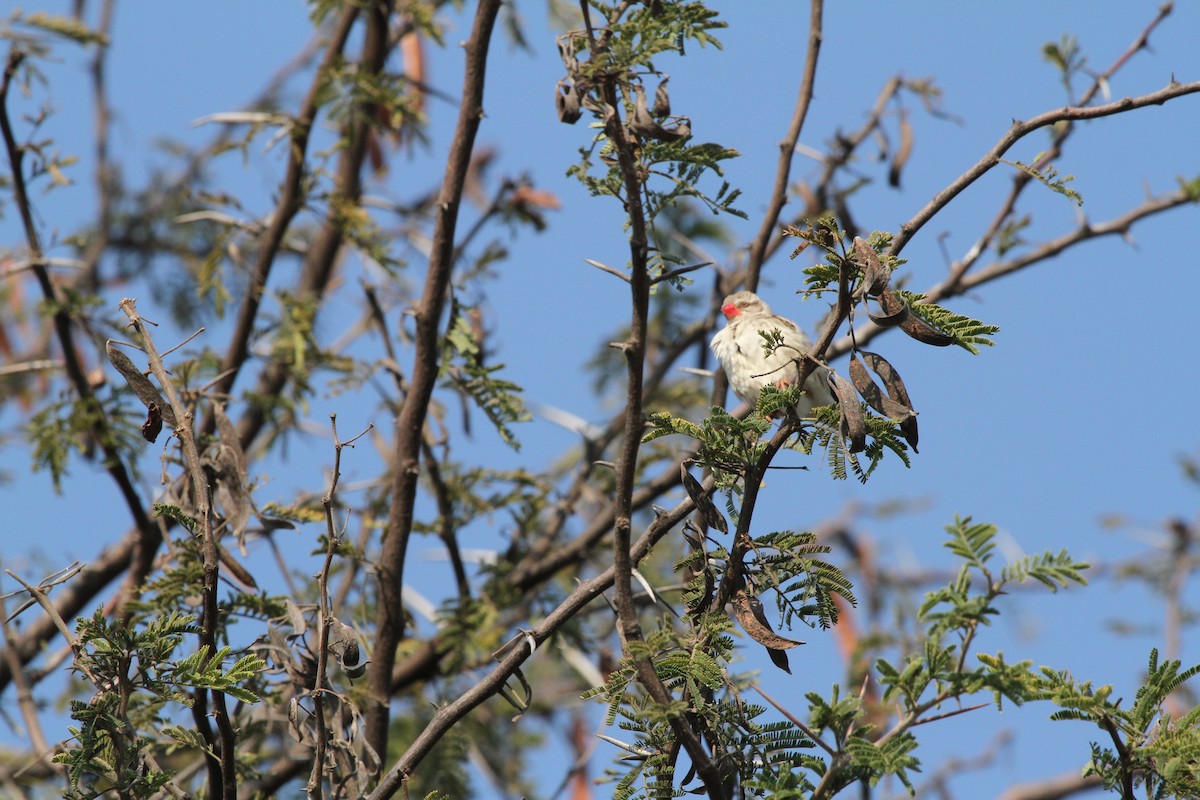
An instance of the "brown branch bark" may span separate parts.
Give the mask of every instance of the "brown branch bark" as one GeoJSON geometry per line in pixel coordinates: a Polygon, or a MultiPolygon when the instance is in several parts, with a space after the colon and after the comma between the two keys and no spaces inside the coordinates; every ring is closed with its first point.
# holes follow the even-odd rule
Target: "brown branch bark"
{"type": "MultiPolygon", "coordinates": [[[[144,505],[122,456],[115,446],[116,435],[95,394],[79,356],[72,325],[71,312],[48,270],[23,171],[24,149],[17,141],[9,119],[8,96],[12,81],[25,56],[15,47],[10,53],[0,83],[0,131],[11,168],[12,191],[24,231],[31,269],[45,299],[53,308],[53,324],[68,378],[81,402],[91,407],[95,420],[92,432],[104,455],[103,462],[133,519],[136,545],[143,553],[157,548],[162,539],[158,527],[144,510],[144,505]]],[[[6,682],[9,661],[0,661],[0,689],[6,682]]],[[[52,625],[44,624],[41,629],[48,635],[53,635],[52,625]]]]}
{"type": "MultiPolygon", "coordinates": [[[[381,800],[392,796],[401,790],[404,782],[441,738],[470,711],[498,692],[504,685],[532,655],[523,643],[510,649],[500,662],[470,689],[448,704],[441,707],[426,727],[396,763],[390,768],[368,800],[381,800]]],[[[592,579],[580,583],[572,593],[530,630],[529,634],[539,646],[565,625],[572,621],[580,611],[614,584],[616,569],[614,565],[592,579]]],[[[649,554],[652,548],[695,509],[690,498],[686,498],[674,507],[656,517],[631,547],[630,562],[635,565],[649,554]]],[[[712,491],[712,479],[703,484],[706,491],[712,491]]]]}
{"type": "Polygon", "coordinates": [[[785,137],[779,144],[780,152],[770,199],[759,230],[750,246],[745,288],[756,292],[765,257],[772,242],[779,239],[778,221],[787,197],[789,177],[797,143],[812,100],[820,49],[823,39],[823,0],[811,0],[807,51],[798,99],[785,137]]]}
{"type": "MultiPolygon", "coordinates": [[[[221,365],[221,372],[225,374],[214,389],[217,395],[228,394],[248,359],[250,339],[257,319],[262,297],[285,234],[305,200],[302,184],[306,169],[306,159],[309,137],[319,109],[319,97],[327,79],[329,70],[341,55],[360,10],[356,4],[347,4],[343,8],[312,83],[293,124],[287,168],[276,207],[259,241],[254,270],[230,340],[230,344],[221,365]]],[[[211,431],[216,419],[209,413],[201,430],[211,431]]]]}
{"type": "MultiPolygon", "coordinates": [[[[203,563],[201,629],[199,635],[200,646],[212,657],[217,653],[221,625],[218,595],[219,560],[216,536],[212,523],[209,480],[205,473],[193,428],[194,414],[181,398],[142,318],[138,313],[133,299],[125,298],[119,303],[147,356],[151,371],[156,377],[169,404],[175,411],[177,422],[172,434],[179,440],[183,452],[186,477],[190,483],[194,517],[198,523],[203,563]]],[[[237,795],[236,739],[223,691],[196,689],[197,696],[211,695],[219,743],[217,752],[205,752],[210,775],[209,792],[213,797],[234,799],[237,795]]],[[[195,717],[201,733],[211,745],[212,739],[207,719],[195,717]]]]}
{"type": "Polygon", "coordinates": [[[433,240],[423,293],[416,314],[416,351],[407,394],[397,420],[389,517],[377,571],[379,595],[376,638],[368,675],[370,702],[367,709],[367,742],[381,755],[386,753],[390,715],[391,677],[396,648],[404,636],[404,611],[401,600],[408,541],[411,534],[420,463],[422,434],[438,370],[441,319],[453,266],[455,231],[467,171],[476,135],[483,116],[483,96],[488,50],[496,17],[501,4],[499,0],[481,0],[465,48],[466,67],[459,115],[437,204],[433,240]]]}
{"type": "MultiPolygon", "coordinates": [[[[1148,200],[1122,215],[1100,223],[1084,223],[1068,233],[1045,242],[1016,258],[994,262],[966,276],[953,275],[929,288],[925,293],[927,302],[936,303],[949,298],[963,295],[983,285],[1051,258],[1084,241],[1107,236],[1126,236],[1135,224],[1144,219],[1181,206],[1195,204],[1195,200],[1182,190],[1164,196],[1148,200]]],[[[872,322],[856,325],[854,337],[860,347],[867,344],[885,330],[872,322]]],[[[828,351],[830,358],[850,351],[854,343],[848,335],[831,344],[828,351]]]]}
{"type": "Polygon", "coordinates": [[[888,251],[893,255],[899,254],[921,228],[959,194],[1001,162],[1002,157],[1014,145],[1032,132],[1059,122],[1096,119],[1164,103],[1172,99],[1200,91],[1200,82],[1180,83],[1174,81],[1162,89],[1136,97],[1128,97],[1104,105],[1085,107],[1069,106],[1045,112],[1025,121],[1015,121],[1011,127],[983,157],[932,199],[909,220],[902,224],[888,251]]]}

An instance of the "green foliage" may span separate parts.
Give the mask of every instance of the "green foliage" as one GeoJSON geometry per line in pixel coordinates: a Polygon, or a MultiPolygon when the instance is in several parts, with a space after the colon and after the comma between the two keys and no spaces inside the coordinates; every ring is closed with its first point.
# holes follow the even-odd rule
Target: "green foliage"
{"type": "MultiPolygon", "coordinates": [[[[75,668],[96,688],[90,702],[71,701],[71,717],[79,724],[71,728],[73,742],[53,760],[66,766],[69,782],[66,798],[94,797],[97,790],[111,789],[127,797],[152,798],[173,776],[156,765],[154,754],[163,754],[163,743],[154,735],[173,706],[189,707],[193,700],[188,690],[197,687],[219,689],[243,702],[257,703],[257,696],[239,685],[255,677],[266,665],[254,655],[243,656],[227,669],[222,668],[230,649],[223,648],[211,658],[206,648],[177,660],[174,655],[186,637],[200,632],[193,616],[177,611],[161,613],[138,629],[124,621],[107,619],[101,609],[90,618],[79,618],[76,627],[77,640],[75,668]]],[[[195,737],[176,730],[175,743],[203,746],[195,737]]]]}
{"type": "Polygon", "coordinates": [[[92,30],[76,17],[69,17],[36,12],[25,15],[19,11],[7,22],[26,26],[60,36],[81,45],[94,44],[107,47],[108,39],[103,33],[92,30]]]}
{"type": "MultiPolygon", "coordinates": [[[[862,483],[866,483],[889,451],[898,457],[906,467],[911,466],[907,446],[898,435],[896,425],[892,420],[872,414],[864,404],[861,408],[869,442],[861,453],[851,452],[845,431],[840,424],[841,418],[836,406],[819,407],[814,410],[816,424],[801,434],[795,446],[800,452],[811,453],[816,447],[824,450],[826,463],[834,480],[846,480],[851,472],[862,483]]],[[[764,396],[773,391],[770,386],[763,391],[764,396]]]]}
{"type": "Polygon", "coordinates": [[[136,463],[135,456],[144,444],[136,425],[119,412],[119,400],[130,393],[123,391],[115,393],[107,399],[93,398],[82,399],[65,390],[52,401],[46,403],[30,417],[24,428],[25,437],[33,448],[33,469],[49,472],[55,492],[61,492],[62,479],[67,476],[72,456],[80,455],[90,460],[95,460],[99,446],[110,445],[131,463],[136,463]]]}
{"type": "MultiPolygon", "coordinates": [[[[605,85],[619,85],[630,135],[640,138],[636,169],[643,182],[645,221],[652,226],[656,217],[685,198],[696,198],[714,213],[726,212],[744,219],[746,215],[733,206],[740,193],[724,181],[711,196],[699,186],[709,173],[722,177],[721,162],[739,155],[735,150],[713,143],[691,144],[690,120],[686,117],[670,117],[669,111],[652,120],[645,108],[645,80],[659,74],[652,61],[665,53],[684,54],[687,41],[721,47],[713,32],[724,27],[716,12],[699,2],[654,3],[654,8],[638,6],[619,15],[615,6],[599,2],[592,5],[606,20],[604,46],[593,51],[585,31],[572,32],[559,40],[568,79],[583,98],[581,106],[591,112],[595,134],[589,146],[580,149],[581,160],[566,171],[581,182],[593,196],[624,197],[625,176],[609,135],[605,85]],[[638,97],[646,117],[638,117],[638,97]],[[667,117],[676,124],[666,128],[667,117]],[[603,162],[598,169],[593,157],[603,162]]],[[[665,92],[665,78],[659,89],[665,92]]]]}
{"type": "Polygon", "coordinates": [[[495,376],[505,365],[488,365],[484,363],[485,355],[481,335],[473,326],[470,319],[470,309],[461,306],[456,299],[452,303],[450,321],[443,345],[442,372],[448,382],[472,400],[493,424],[503,441],[515,450],[519,450],[520,444],[511,431],[509,424],[531,420],[520,394],[522,387],[495,376]]]}
{"type": "MultiPolygon", "coordinates": [[[[150,294],[174,336],[238,305],[248,338],[213,344],[211,329],[193,345],[201,352],[163,364],[195,425],[211,497],[192,497],[174,442],[161,451],[163,486],[153,507],[164,546],[145,530],[131,532],[120,614],[78,620],[72,667],[84,680],[63,693],[75,724],[60,754],[68,798],[203,796],[205,759],[270,781],[311,761],[310,795],[364,797],[399,756],[419,749],[439,720],[522,638],[511,632],[542,624],[572,662],[540,653],[446,730],[396,792],[435,799],[470,795],[472,773],[485,773],[504,796],[551,795],[521,779],[533,748],[574,714],[582,674],[618,736],[604,736],[621,756],[607,774],[616,798],[666,798],[706,792],[681,745],[680,725],[696,734],[730,796],[819,799],[863,793],[891,778],[913,793],[921,726],[994,704],[1049,703],[1054,720],[1085,720],[1102,732],[1086,768],[1124,795],[1197,797],[1200,710],[1178,712],[1181,686],[1200,671],[1151,654],[1147,677],[1128,709],[1111,686],[1095,686],[1064,671],[977,650],[1012,584],[1037,582],[1052,591],[1082,583],[1086,564],[1050,551],[998,566],[995,526],[959,519],[946,529],[955,573],[914,608],[902,599],[863,549],[846,569],[829,553],[837,538],[787,530],[761,533],[753,514],[759,491],[789,491],[796,474],[770,464],[782,446],[825,460],[830,478],[868,480],[890,452],[907,466],[916,447],[915,411],[872,360],[892,405],[846,397],[797,420],[800,386],[766,387],[746,420],[713,407],[698,381],[672,374],[710,334],[709,274],[693,270],[715,266],[719,286],[744,279],[740,245],[716,220],[744,216],[726,172],[737,150],[692,136],[692,118],[670,112],[663,58],[713,44],[723,24],[703,1],[585,2],[581,27],[560,38],[565,77],[592,129],[570,172],[593,194],[620,201],[633,245],[623,276],[637,289],[634,320],[651,303],[641,365],[618,347],[599,359],[610,389],[640,366],[645,394],[630,427],[598,426],[546,472],[467,462],[441,396],[428,407],[413,506],[398,502],[393,461],[351,487],[309,486],[251,514],[259,524],[233,526],[231,506],[249,509],[250,459],[289,460],[286,446],[311,406],[361,389],[378,390],[384,415],[405,403],[411,377],[393,351],[389,321],[421,293],[402,253],[420,250],[437,218],[463,207],[433,188],[383,183],[394,148],[425,143],[425,103],[456,95],[424,82],[425,56],[394,45],[445,44],[444,15],[470,10],[470,4],[406,3],[390,20],[382,73],[348,54],[362,42],[370,4],[310,0],[320,36],[250,110],[205,118],[222,127],[205,146],[165,145],[169,165],[131,189],[116,161],[95,170],[104,208],[95,225],[46,236],[46,266],[70,249],[76,264],[52,276],[54,299],[16,314],[1,335],[38,325],[37,358],[54,358],[56,326],[66,323],[82,356],[125,323],[97,312],[96,287],[133,286],[150,294]],[[369,647],[389,581],[404,564],[381,562],[381,542],[410,544],[411,534],[437,536],[457,579],[428,621],[408,581],[400,604],[387,747],[376,753],[363,734],[380,696],[351,671],[369,647]],[[754,701],[755,673],[737,673],[744,655],[766,649],[775,666],[791,670],[806,652],[776,632],[799,624],[837,631],[850,653],[847,680],[822,697],[798,668],[779,717],[754,701]],[[634,616],[645,635],[614,627],[603,603],[580,603],[562,623],[563,599],[580,585],[592,592],[613,563],[612,540],[625,526],[661,537],[637,564],[634,616]],[[258,146],[289,172],[265,205],[208,186],[230,154],[257,171],[258,146]],[[675,487],[650,473],[670,463],[699,512],[682,523],[657,506],[675,487]],[[269,547],[280,561],[279,576],[252,575],[237,559],[269,547]],[[322,312],[345,310],[357,284],[360,318],[331,338],[322,312]],[[331,17],[355,12],[346,52],[337,54],[331,17]],[[227,729],[213,731],[216,693],[233,701],[227,729]],[[301,97],[316,105],[311,128],[284,109],[301,97]],[[191,611],[214,599],[218,605],[201,632],[191,611]],[[515,727],[512,707],[540,723],[538,733],[515,727]],[[217,401],[246,416],[212,422],[217,401]],[[265,285],[249,284],[253,265],[273,268],[265,285]],[[262,578],[286,584],[286,598],[257,587],[262,578]],[[197,537],[199,519],[211,520],[216,542],[197,537]],[[303,556],[329,556],[316,579],[303,556]],[[726,265],[697,254],[716,241],[726,265]],[[793,716],[798,697],[807,697],[808,720],[793,716]],[[866,578],[857,589],[846,570],[861,567],[866,578]],[[214,732],[235,738],[232,754],[214,732]]],[[[520,387],[502,378],[480,312],[509,243],[475,239],[487,225],[540,227],[556,199],[527,179],[505,176],[473,225],[459,217],[449,312],[432,353],[443,389],[477,408],[515,450],[514,423],[529,419],[520,387]]],[[[804,271],[806,294],[834,304],[851,337],[872,303],[898,302],[884,317],[921,322],[908,335],[978,353],[998,329],[888,285],[905,260],[891,254],[893,235],[879,230],[860,241],[826,214],[783,231],[819,255],[804,271]]],[[[83,402],[53,385],[24,418],[35,461],[59,487],[73,456],[116,452],[104,467],[129,473],[149,454],[123,389],[83,402]]],[[[99,85],[106,37],[75,18],[15,13],[0,33],[25,60],[11,76],[17,90],[36,86],[52,40],[91,46],[99,85]]],[[[21,122],[26,176],[41,189],[71,185],[75,160],[38,132],[52,119],[47,105],[21,122]]],[[[841,210],[871,169],[840,134],[813,198],[841,210]]],[[[1086,64],[1072,38],[1045,49],[1069,89],[1086,64]]],[[[999,255],[1021,245],[1030,220],[1009,214],[990,241],[999,255]]],[[[1052,165],[1013,165],[1078,204],[1082,200],[1052,165]]],[[[467,201],[487,197],[489,157],[474,150],[467,201]]],[[[941,97],[930,81],[900,81],[929,108],[941,97]]],[[[874,122],[862,139],[892,150],[891,134],[874,122]]],[[[5,302],[23,285],[22,265],[6,273],[5,302]]],[[[503,9],[518,44],[523,34],[514,3],[503,9]]],[[[762,334],[766,354],[784,345],[779,331],[762,334]]],[[[1200,181],[1180,181],[1185,198],[1200,198],[1200,181]]],[[[588,736],[573,736],[582,767],[588,736]]],[[[393,654],[373,648],[373,664],[393,654]]]]}
{"type": "Polygon", "coordinates": [[[1178,180],[1181,191],[1190,202],[1200,202],[1200,175],[1189,180],[1180,177],[1178,180]]]}
{"type": "Polygon", "coordinates": [[[682,434],[697,440],[698,448],[693,459],[697,464],[713,471],[719,488],[729,489],[736,485],[748,469],[757,464],[766,449],[760,437],[771,427],[769,418],[758,415],[739,420],[722,408],[713,406],[709,415],[698,425],[664,411],[649,414],[650,429],[643,435],[643,443],[671,434],[682,434]]]}
{"type": "Polygon", "coordinates": [[[1075,77],[1085,70],[1087,61],[1078,42],[1075,37],[1069,34],[1063,34],[1058,43],[1050,42],[1043,45],[1042,52],[1044,59],[1052,65],[1060,74],[1060,78],[1069,95],[1072,95],[1072,83],[1075,77]]]}
{"type": "MultiPolygon", "coordinates": [[[[1004,161],[1035,179],[1051,190],[1068,198],[1078,206],[1083,205],[1083,198],[1081,194],[1067,185],[1075,179],[1069,175],[1060,177],[1059,171],[1051,165],[1047,164],[1040,169],[1019,161],[1010,162],[1004,161]]],[[[1038,153],[1033,160],[1035,164],[1040,161],[1044,153],[1038,153]]]]}
{"type": "Polygon", "coordinates": [[[207,647],[202,647],[199,651],[179,661],[169,675],[179,685],[220,691],[242,702],[255,704],[259,700],[255,693],[242,688],[239,684],[249,680],[264,668],[266,662],[254,655],[243,656],[226,670],[223,664],[230,654],[230,647],[222,647],[215,654],[211,654],[207,647]]]}
{"type": "Polygon", "coordinates": [[[810,532],[779,531],[753,539],[750,549],[756,556],[748,575],[757,586],[774,588],[782,625],[790,628],[795,618],[828,629],[838,622],[838,613],[834,595],[840,596],[851,605],[857,604],[850,581],[836,566],[818,557],[831,551],[827,545],[819,543],[816,535],[810,532]]]}
{"type": "Polygon", "coordinates": [[[993,346],[994,342],[989,336],[999,331],[999,326],[985,324],[968,316],[957,314],[936,304],[924,302],[925,295],[901,290],[898,293],[908,306],[911,313],[927,323],[939,332],[951,338],[955,344],[975,355],[979,354],[978,346],[993,346]]]}

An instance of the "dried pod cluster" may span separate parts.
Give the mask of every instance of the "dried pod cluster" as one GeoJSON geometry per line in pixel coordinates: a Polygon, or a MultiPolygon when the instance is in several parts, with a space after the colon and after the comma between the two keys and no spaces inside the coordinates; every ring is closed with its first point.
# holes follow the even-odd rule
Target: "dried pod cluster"
{"type": "MultiPolygon", "coordinates": [[[[594,93],[598,83],[586,75],[577,56],[579,43],[588,41],[585,33],[577,31],[558,36],[557,45],[567,75],[556,83],[554,97],[556,113],[560,123],[573,124],[581,118],[585,108],[606,122],[614,112],[594,93]]],[[[672,116],[668,86],[669,76],[664,76],[655,89],[653,101],[648,103],[645,87],[631,78],[621,82],[631,103],[627,124],[628,130],[639,139],[653,139],[666,142],[683,141],[691,136],[690,118],[672,116]]]]}

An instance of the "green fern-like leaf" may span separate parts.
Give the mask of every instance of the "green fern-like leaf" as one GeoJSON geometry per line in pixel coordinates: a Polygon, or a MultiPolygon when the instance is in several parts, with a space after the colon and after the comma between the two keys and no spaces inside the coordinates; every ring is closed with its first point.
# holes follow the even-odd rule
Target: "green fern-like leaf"
{"type": "Polygon", "coordinates": [[[983,523],[972,524],[970,517],[962,518],[956,516],[954,524],[945,527],[951,538],[944,544],[955,555],[965,560],[967,564],[983,570],[990,559],[995,546],[994,539],[997,530],[994,525],[983,523]]]}
{"type": "Polygon", "coordinates": [[[990,337],[999,331],[999,326],[986,324],[967,316],[958,314],[935,304],[923,302],[925,295],[899,289],[898,293],[909,307],[910,312],[940,332],[951,338],[954,343],[975,355],[979,354],[979,346],[993,346],[994,342],[990,337]]]}
{"type": "Polygon", "coordinates": [[[445,339],[442,372],[449,382],[470,398],[491,422],[503,441],[517,451],[521,446],[509,426],[514,423],[528,421],[531,417],[520,394],[523,387],[497,377],[504,365],[486,365],[483,361],[483,351],[466,309],[455,300],[452,304],[450,322],[445,339]]]}
{"type": "MultiPolygon", "coordinates": [[[[1049,164],[1040,170],[1032,166],[1019,161],[1010,162],[1004,161],[1038,181],[1051,190],[1068,198],[1078,206],[1083,205],[1083,198],[1081,194],[1067,185],[1075,179],[1072,175],[1060,176],[1058,169],[1049,164]]],[[[1035,163],[1041,159],[1044,153],[1039,153],[1032,159],[1035,163]]]]}
{"type": "Polygon", "coordinates": [[[1065,549],[1056,555],[1048,551],[1040,555],[1026,557],[1005,567],[1001,573],[1001,582],[1024,582],[1031,579],[1041,582],[1054,592],[1060,587],[1066,588],[1071,582],[1086,585],[1087,581],[1081,573],[1090,566],[1086,563],[1074,561],[1065,549]]]}
{"type": "Polygon", "coordinates": [[[642,436],[642,443],[646,443],[665,436],[675,434],[681,434],[697,440],[704,439],[704,429],[688,420],[675,416],[667,412],[656,412],[649,415],[648,421],[651,428],[642,436]]]}

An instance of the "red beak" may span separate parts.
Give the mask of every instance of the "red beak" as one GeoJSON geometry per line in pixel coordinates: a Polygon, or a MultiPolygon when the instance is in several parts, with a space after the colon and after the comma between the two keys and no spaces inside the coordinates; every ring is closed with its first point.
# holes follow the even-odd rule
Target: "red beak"
{"type": "Polygon", "coordinates": [[[732,303],[729,303],[722,306],[721,311],[728,320],[741,313],[740,309],[732,303]]]}

